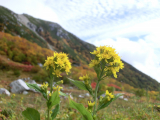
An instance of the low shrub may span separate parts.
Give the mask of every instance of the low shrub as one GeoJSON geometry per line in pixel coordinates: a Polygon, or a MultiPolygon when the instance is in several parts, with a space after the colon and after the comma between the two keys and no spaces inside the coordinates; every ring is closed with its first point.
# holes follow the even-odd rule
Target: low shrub
{"type": "Polygon", "coordinates": [[[37,65],[33,67],[32,66],[31,72],[34,73],[38,73],[41,69],[41,67],[37,65]]]}
{"type": "Polygon", "coordinates": [[[135,95],[140,97],[145,96],[145,92],[146,93],[144,89],[139,89],[135,91],[135,95]]]}
{"type": "Polygon", "coordinates": [[[20,70],[14,70],[13,72],[16,77],[19,77],[21,74],[20,70]]]}

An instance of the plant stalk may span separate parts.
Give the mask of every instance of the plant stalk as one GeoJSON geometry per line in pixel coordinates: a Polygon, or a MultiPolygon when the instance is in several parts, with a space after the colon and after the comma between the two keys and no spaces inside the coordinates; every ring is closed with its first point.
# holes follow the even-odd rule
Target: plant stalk
{"type": "MultiPolygon", "coordinates": [[[[53,89],[53,84],[54,76],[52,75],[50,75],[50,93],[52,93],[53,89]]],[[[50,120],[50,109],[48,107],[48,120],[50,120]]],[[[52,74],[52,73],[51,72],[51,74],[52,74]]],[[[49,101],[49,98],[48,99],[49,101]]]]}
{"type": "Polygon", "coordinates": [[[96,86],[94,99],[95,103],[93,113],[93,117],[96,113],[97,103],[97,93],[99,85],[99,81],[100,82],[103,75],[104,70],[105,66],[105,65],[102,64],[102,70],[100,76],[98,77],[98,81],[96,86]]]}
{"type": "Polygon", "coordinates": [[[50,112],[48,107],[48,120],[49,120],[50,112]]]}
{"type": "Polygon", "coordinates": [[[50,93],[52,93],[53,89],[53,83],[54,77],[52,75],[50,78],[50,93]]]}
{"type": "Polygon", "coordinates": [[[96,114],[97,102],[97,90],[98,92],[99,82],[101,81],[98,80],[95,91],[95,94],[94,99],[95,103],[94,107],[93,116],[96,114]]]}

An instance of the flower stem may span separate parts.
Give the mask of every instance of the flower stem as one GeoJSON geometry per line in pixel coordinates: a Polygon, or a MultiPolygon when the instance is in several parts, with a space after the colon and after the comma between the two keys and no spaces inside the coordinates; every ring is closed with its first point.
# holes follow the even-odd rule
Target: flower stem
{"type": "Polygon", "coordinates": [[[99,82],[101,81],[98,80],[95,91],[95,94],[94,99],[95,103],[94,107],[93,116],[96,114],[97,102],[97,90],[98,92],[99,82]]]}
{"type": "MultiPolygon", "coordinates": [[[[53,84],[54,76],[52,75],[50,75],[50,82],[49,80],[50,84],[50,93],[52,93],[53,89],[53,84]]],[[[46,119],[50,120],[50,111],[49,106],[47,111],[48,113],[48,118],[46,119]]],[[[48,99],[49,101],[49,98],[48,99]]]]}
{"type": "Polygon", "coordinates": [[[50,112],[48,107],[48,120],[49,120],[50,112]]]}
{"type": "Polygon", "coordinates": [[[53,81],[54,77],[52,75],[50,78],[50,93],[52,93],[53,89],[53,81]]]}
{"type": "Polygon", "coordinates": [[[95,105],[94,104],[93,117],[96,113],[97,103],[97,93],[99,85],[99,83],[102,79],[102,77],[104,73],[103,74],[105,66],[105,65],[102,64],[101,67],[102,65],[102,70],[100,76],[98,77],[98,81],[96,86],[94,99],[95,105]]]}

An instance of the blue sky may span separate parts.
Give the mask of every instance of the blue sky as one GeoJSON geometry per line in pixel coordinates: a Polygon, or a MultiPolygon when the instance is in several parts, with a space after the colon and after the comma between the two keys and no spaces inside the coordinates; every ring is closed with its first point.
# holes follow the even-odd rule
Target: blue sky
{"type": "Polygon", "coordinates": [[[114,47],[122,58],[125,61],[129,63],[141,71],[147,74],[153,78],[160,82],[160,28],[160,0],[33,0],[0,0],[0,5],[4,6],[10,9],[19,14],[26,13],[35,17],[45,20],[56,22],[60,24],[64,28],[75,35],[83,40],[93,44],[97,46],[104,45],[110,45],[114,47]]]}

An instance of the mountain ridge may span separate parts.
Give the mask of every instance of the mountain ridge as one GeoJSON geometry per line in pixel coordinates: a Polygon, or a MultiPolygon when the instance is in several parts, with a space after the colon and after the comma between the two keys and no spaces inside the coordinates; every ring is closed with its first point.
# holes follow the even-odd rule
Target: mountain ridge
{"type": "MultiPolygon", "coordinates": [[[[81,64],[88,64],[89,62],[93,57],[90,53],[92,51],[96,49],[96,47],[95,46],[80,39],[76,36],[69,32],[68,32],[64,29],[60,25],[56,23],[35,18],[29,15],[25,14],[19,15],[1,6],[0,7],[0,25],[1,23],[0,31],[2,31],[10,34],[15,36],[16,35],[25,38],[29,41],[37,43],[40,47],[48,48],[54,51],[67,53],[72,60],[72,63],[79,66],[81,64]]],[[[156,80],[143,73],[124,61],[123,61],[125,64],[125,68],[118,73],[119,78],[118,76],[117,81],[122,81],[135,87],[139,88],[143,88],[153,90],[155,89],[158,90],[159,84],[156,80]]]]}

